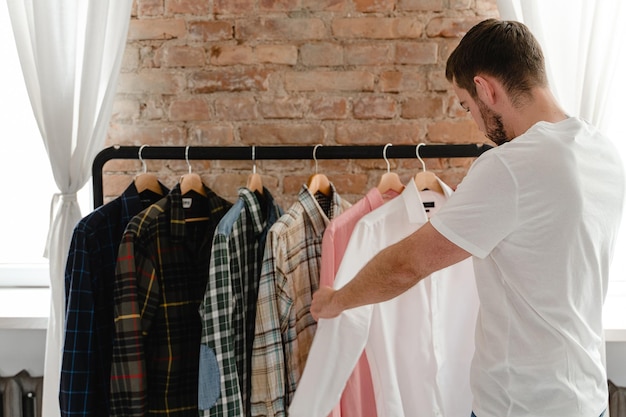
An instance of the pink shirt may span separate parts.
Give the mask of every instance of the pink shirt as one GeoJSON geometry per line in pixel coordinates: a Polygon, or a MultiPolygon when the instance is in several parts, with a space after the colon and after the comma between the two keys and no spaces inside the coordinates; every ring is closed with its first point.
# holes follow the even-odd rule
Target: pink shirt
{"type": "MultiPolygon", "coordinates": [[[[320,277],[320,286],[333,286],[335,276],[340,265],[353,230],[358,221],[366,214],[383,205],[385,201],[399,195],[393,191],[389,191],[382,195],[377,188],[372,188],[364,197],[347,210],[330,222],[324,233],[322,243],[322,259],[320,277]]],[[[340,403],[334,408],[329,417],[377,417],[375,399],[370,371],[365,352],[361,356],[348,381],[342,395],[340,403]]]]}

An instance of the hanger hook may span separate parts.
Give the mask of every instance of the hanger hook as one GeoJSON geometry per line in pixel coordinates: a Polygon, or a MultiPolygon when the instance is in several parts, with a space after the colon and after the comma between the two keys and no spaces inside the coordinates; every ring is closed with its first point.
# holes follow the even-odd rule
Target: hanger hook
{"type": "Polygon", "coordinates": [[[188,173],[191,174],[192,172],[192,168],[189,159],[189,150],[190,146],[188,144],[185,149],[185,160],[188,166],[188,173]]]}
{"type": "Polygon", "coordinates": [[[416,156],[417,158],[420,162],[422,166],[422,170],[426,172],[426,168],[425,163],[421,157],[419,151],[419,149],[420,147],[426,145],[423,143],[421,143],[416,146],[416,156]]]}
{"type": "Polygon", "coordinates": [[[252,152],[253,169],[252,170],[253,174],[256,174],[256,160],[255,149],[255,145],[252,145],[252,149],[251,154],[252,152]]]}
{"type": "Polygon", "coordinates": [[[313,150],[313,158],[315,162],[315,174],[319,173],[318,172],[318,162],[316,154],[319,147],[324,146],[320,144],[316,144],[313,150]]]}
{"type": "Polygon", "coordinates": [[[386,154],[387,150],[388,147],[393,145],[390,143],[388,143],[384,146],[383,151],[383,157],[386,163],[387,167],[387,171],[389,174],[390,170],[390,164],[386,154]]]}
{"type": "Polygon", "coordinates": [[[142,152],[145,147],[150,146],[146,144],[143,144],[139,149],[138,153],[138,157],[142,165],[143,174],[147,172],[147,166],[145,161],[142,156],[142,152]]]}

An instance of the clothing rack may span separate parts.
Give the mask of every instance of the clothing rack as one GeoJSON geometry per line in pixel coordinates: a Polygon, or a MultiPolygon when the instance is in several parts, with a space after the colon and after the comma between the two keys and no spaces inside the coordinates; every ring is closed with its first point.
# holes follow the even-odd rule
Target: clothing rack
{"type": "Polygon", "coordinates": [[[385,157],[389,159],[416,159],[419,146],[419,158],[442,158],[477,157],[492,147],[486,144],[427,144],[423,145],[396,145],[386,147],[386,145],[343,145],[279,146],[232,146],[228,147],[208,146],[112,146],[104,149],[97,154],[92,165],[94,208],[103,205],[103,167],[107,161],[117,159],[140,159],[139,151],[141,150],[141,159],[148,160],[259,160],[296,160],[365,159],[381,159],[385,157]]]}

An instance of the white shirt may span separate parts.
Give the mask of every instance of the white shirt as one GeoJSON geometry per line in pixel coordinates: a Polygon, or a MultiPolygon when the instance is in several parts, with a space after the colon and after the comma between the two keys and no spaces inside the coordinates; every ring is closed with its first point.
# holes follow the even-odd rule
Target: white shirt
{"type": "MultiPolygon", "coordinates": [[[[414,417],[420,415],[457,417],[468,415],[470,410],[469,368],[473,351],[473,336],[478,302],[471,262],[469,259],[429,276],[400,296],[386,302],[347,310],[334,319],[320,320],[304,371],[289,410],[290,417],[325,417],[339,401],[346,382],[364,348],[370,365],[379,417],[414,417]]],[[[428,221],[416,184],[411,180],[401,195],[366,215],[357,223],[336,276],[334,287],[340,288],[352,280],[357,271],[380,250],[404,238],[428,221]]],[[[445,185],[441,185],[449,196],[451,190],[445,185]]]]}
{"type": "Polygon", "coordinates": [[[476,351],[471,377],[474,400],[473,409],[478,417],[565,416],[572,417],[597,416],[606,408],[608,399],[606,377],[601,357],[603,346],[602,306],[607,289],[609,265],[622,211],[624,184],[622,164],[614,147],[591,126],[575,117],[555,124],[541,122],[510,142],[488,151],[478,158],[450,200],[431,220],[432,225],[447,238],[473,255],[480,305],[476,334],[476,351]]]}

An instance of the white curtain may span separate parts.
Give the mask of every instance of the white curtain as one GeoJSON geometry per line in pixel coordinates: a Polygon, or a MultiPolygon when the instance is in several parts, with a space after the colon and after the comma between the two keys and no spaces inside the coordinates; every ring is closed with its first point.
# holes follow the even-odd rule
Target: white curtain
{"type": "Polygon", "coordinates": [[[613,115],[605,110],[611,99],[611,95],[617,93],[612,87],[619,57],[623,50],[623,45],[626,33],[626,2],[618,0],[497,0],[498,8],[502,18],[524,22],[538,39],[542,46],[546,60],[550,85],[558,100],[568,113],[583,118],[606,132],[609,120],[613,115]]]}
{"type": "Polygon", "coordinates": [[[43,406],[43,417],[60,416],[58,399],[61,357],[64,329],[64,271],[73,228],[82,216],[75,195],[86,183],[90,176],[92,160],[103,147],[109,122],[130,19],[132,0],[7,0],[21,65],[33,111],[48,154],[58,192],[51,198],[51,220],[46,251],[50,264],[51,307],[47,334],[44,377],[43,406]]]}

